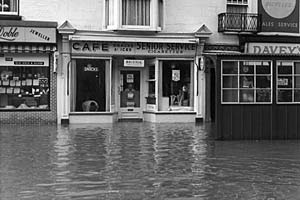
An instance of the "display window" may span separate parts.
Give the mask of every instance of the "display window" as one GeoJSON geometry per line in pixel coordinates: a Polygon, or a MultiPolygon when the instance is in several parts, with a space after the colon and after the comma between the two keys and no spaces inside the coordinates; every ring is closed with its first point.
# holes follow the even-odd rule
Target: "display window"
{"type": "Polygon", "coordinates": [[[221,86],[222,88],[222,103],[272,103],[272,72],[271,61],[223,61],[222,64],[221,86]]]}
{"type": "Polygon", "coordinates": [[[276,81],[277,89],[277,103],[300,103],[300,63],[298,60],[297,62],[293,61],[277,61],[276,65],[277,73],[276,81]]]}
{"type": "Polygon", "coordinates": [[[0,110],[29,110],[41,110],[50,109],[49,104],[50,83],[49,80],[49,66],[31,66],[41,64],[38,62],[20,62],[16,61],[15,64],[21,64],[24,66],[6,66],[4,65],[0,66],[0,72],[1,76],[0,85],[0,110]]]}
{"type": "Polygon", "coordinates": [[[180,110],[180,108],[191,107],[192,105],[193,94],[192,89],[193,88],[191,80],[192,76],[191,70],[192,66],[191,61],[163,61],[162,68],[162,75],[163,79],[162,84],[162,89],[163,97],[169,99],[169,110],[180,110]]]}
{"type": "Polygon", "coordinates": [[[76,68],[74,76],[74,84],[75,88],[74,93],[74,111],[79,112],[99,112],[106,111],[106,104],[107,106],[106,100],[110,98],[106,98],[106,78],[105,74],[106,68],[106,60],[96,59],[76,59],[76,68]]]}

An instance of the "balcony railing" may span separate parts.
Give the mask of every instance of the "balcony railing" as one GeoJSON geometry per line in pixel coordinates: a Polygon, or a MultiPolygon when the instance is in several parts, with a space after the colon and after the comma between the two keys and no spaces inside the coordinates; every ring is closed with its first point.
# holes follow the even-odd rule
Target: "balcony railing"
{"type": "Polygon", "coordinates": [[[260,17],[258,14],[240,13],[222,13],[218,15],[218,32],[246,32],[253,33],[260,32],[261,30],[261,22],[260,17]]]}

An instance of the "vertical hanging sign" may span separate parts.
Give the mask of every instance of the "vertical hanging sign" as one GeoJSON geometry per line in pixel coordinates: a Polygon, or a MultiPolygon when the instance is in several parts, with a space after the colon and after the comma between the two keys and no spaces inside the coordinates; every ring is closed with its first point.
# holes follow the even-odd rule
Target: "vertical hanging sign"
{"type": "Polygon", "coordinates": [[[280,32],[295,33],[299,33],[299,1],[297,0],[259,0],[258,11],[258,12],[261,16],[261,24],[262,32],[280,32]]]}

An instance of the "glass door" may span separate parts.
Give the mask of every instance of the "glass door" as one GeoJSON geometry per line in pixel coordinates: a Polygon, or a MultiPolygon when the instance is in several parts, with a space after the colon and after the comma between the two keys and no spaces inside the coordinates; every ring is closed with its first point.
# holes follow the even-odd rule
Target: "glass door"
{"type": "Polygon", "coordinates": [[[120,107],[119,118],[123,119],[126,118],[141,118],[142,114],[141,115],[140,100],[140,71],[138,70],[121,70],[120,73],[120,107]]]}

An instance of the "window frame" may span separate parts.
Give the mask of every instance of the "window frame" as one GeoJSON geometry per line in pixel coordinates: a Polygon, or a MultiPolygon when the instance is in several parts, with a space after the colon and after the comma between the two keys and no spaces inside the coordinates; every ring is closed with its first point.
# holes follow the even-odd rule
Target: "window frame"
{"type": "Polygon", "coordinates": [[[273,68],[272,66],[273,64],[271,60],[221,60],[221,89],[221,104],[247,104],[251,105],[264,104],[272,104],[273,102],[273,68]],[[238,70],[236,74],[229,74],[223,73],[224,66],[224,62],[237,62],[237,70],[238,70]],[[257,91],[261,90],[265,89],[270,91],[270,101],[263,102],[257,101],[257,91]],[[268,88],[257,87],[257,77],[262,77],[264,76],[269,76],[270,78],[270,87],[268,88]],[[253,74],[246,74],[240,73],[241,64],[242,62],[246,62],[253,63],[253,74]],[[250,89],[245,88],[241,87],[241,77],[245,77],[246,76],[252,76],[253,78],[253,87],[250,89]],[[227,91],[231,90],[235,91],[237,91],[237,101],[224,101],[224,91],[228,90],[227,91]],[[252,91],[253,89],[253,101],[241,101],[240,94],[241,94],[241,90],[243,90],[248,91],[246,90],[252,91]],[[237,87],[224,87],[224,77],[237,77],[237,87]],[[268,74],[258,74],[257,71],[257,66],[262,66],[257,63],[269,63],[270,73],[268,74]]]}
{"type": "MultiPolygon", "coordinates": [[[[0,9],[0,17],[3,16],[11,16],[9,15],[14,16],[18,16],[19,14],[19,7],[20,3],[19,5],[19,0],[12,0],[17,4],[16,7],[17,11],[2,11],[2,9],[0,9]]],[[[4,0],[0,0],[1,5],[2,4],[4,0]]]]}
{"type": "Polygon", "coordinates": [[[160,2],[164,0],[150,0],[150,25],[123,25],[122,15],[123,17],[122,8],[122,1],[124,0],[105,0],[104,3],[104,10],[103,8],[104,17],[103,26],[105,30],[112,30],[145,31],[161,31],[162,29],[163,23],[161,18],[163,18],[164,2],[160,2]],[[162,6],[163,8],[160,7],[162,6]]]}
{"type": "MultiPolygon", "coordinates": [[[[300,104],[300,99],[299,101],[295,101],[295,90],[299,90],[300,92],[300,86],[299,88],[295,87],[295,77],[299,77],[300,79],[300,72],[299,74],[295,73],[295,63],[299,63],[300,65],[300,60],[276,60],[276,103],[280,105],[287,104],[300,104]],[[279,90],[283,90],[289,91],[287,90],[292,90],[292,100],[291,102],[279,101],[279,90]],[[278,81],[279,83],[278,78],[281,77],[291,77],[291,87],[289,88],[279,88],[278,81]],[[279,65],[279,63],[293,64],[292,65],[292,73],[290,74],[282,74],[284,73],[279,74],[279,66],[285,66],[283,65],[279,65]]],[[[287,64],[286,66],[288,66],[287,64]]]]}

